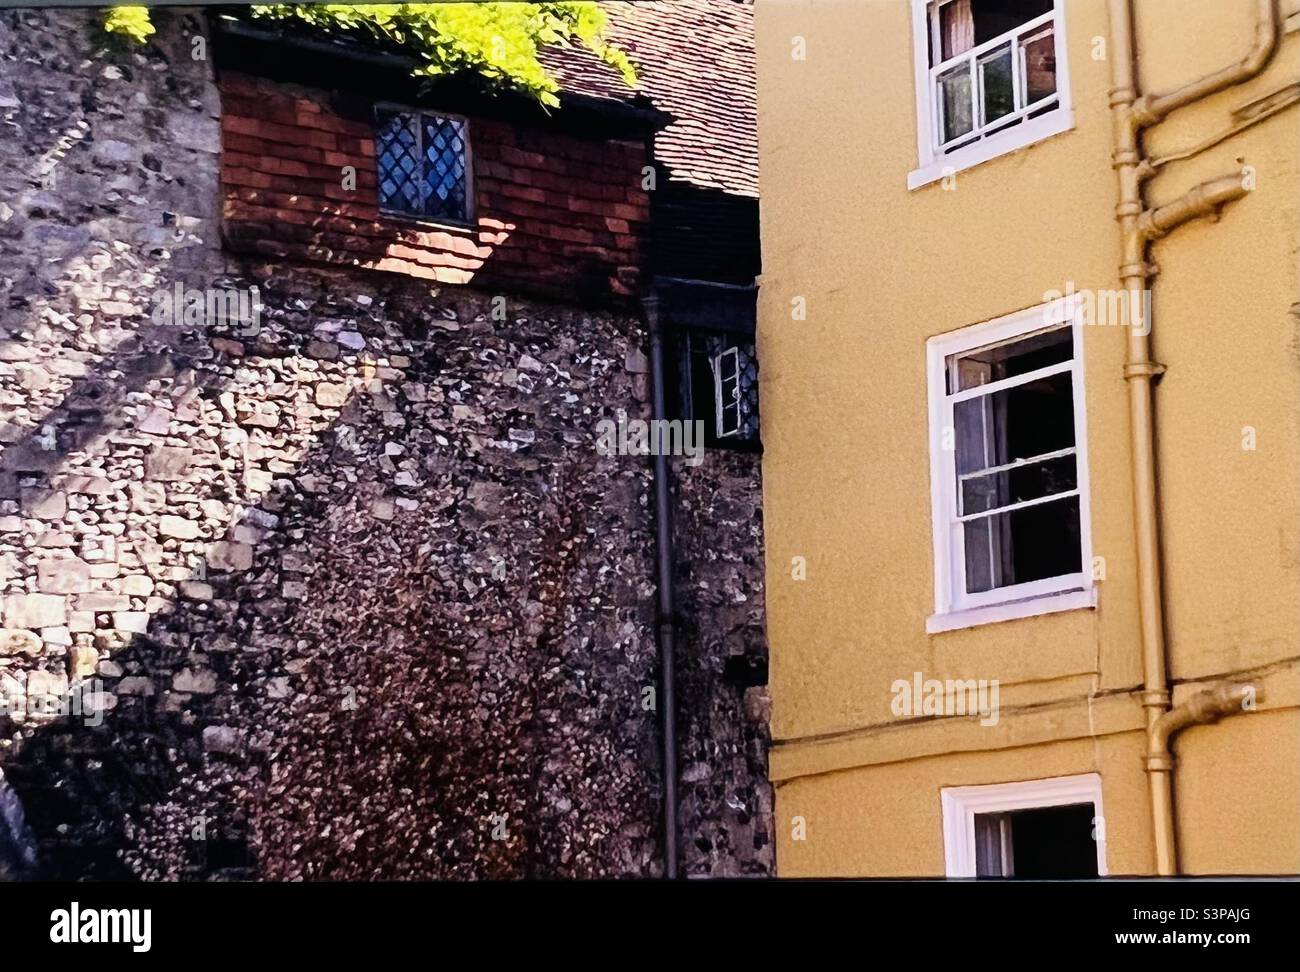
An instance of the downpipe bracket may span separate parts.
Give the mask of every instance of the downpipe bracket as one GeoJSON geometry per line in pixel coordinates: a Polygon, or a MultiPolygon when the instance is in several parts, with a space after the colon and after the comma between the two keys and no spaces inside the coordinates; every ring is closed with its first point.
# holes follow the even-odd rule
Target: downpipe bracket
{"type": "Polygon", "coordinates": [[[1173,771],[1175,764],[1175,759],[1171,753],[1154,754],[1150,753],[1145,758],[1145,765],[1146,771],[1150,773],[1159,772],[1169,773],[1173,771]]]}
{"type": "Polygon", "coordinates": [[[1172,702],[1170,692],[1166,690],[1148,690],[1141,693],[1141,705],[1145,708],[1158,708],[1163,712],[1168,710],[1171,706],[1172,702]]]}
{"type": "Polygon", "coordinates": [[[1120,277],[1124,279],[1136,277],[1149,278],[1160,274],[1160,268],[1158,264],[1150,261],[1134,263],[1122,265],[1119,269],[1120,277]]]}
{"type": "MultiPolygon", "coordinates": [[[[1123,374],[1126,381],[1157,379],[1165,374],[1167,367],[1163,364],[1153,361],[1126,363],[1123,368],[1123,374]]],[[[1168,693],[1164,693],[1166,706],[1168,703],[1168,693]]]]}

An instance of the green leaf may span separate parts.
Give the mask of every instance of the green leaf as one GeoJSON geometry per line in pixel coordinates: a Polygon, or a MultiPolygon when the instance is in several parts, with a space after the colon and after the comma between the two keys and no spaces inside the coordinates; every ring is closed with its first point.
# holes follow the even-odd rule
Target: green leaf
{"type": "Polygon", "coordinates": [[[148,8],[143,6],[121,6],[108,9],[104,18],[104,27],[106,31],[123,35],[138,43],[144,43],[155,30],[150,18],[148,8]]]}
{"type": "MultiPolygon", "coordinates": [[[[416,76],[435,77],[469,70],[507,88],[529,93],[547,106],[557,106],[559,86],[540,62],[539,49],[556,44],[573,44],[587,48],[618,71],[628,86],[636,85],[636,71],[626,53],[605,40],[607,17],[595,2],[483,2],[459,3],[348,5],[261,4],[250,7],[253,17],[275,21],[297,20],[321,29],[392,43],[417,59],[416,76]]],[[[155,29],[145,6],[112,7],[105,15],[104,28],[143,43],[155,29]]]]}
{"type": "MultiPolygon", "coordinates": [[[[394,45],[417,59],[416,76],[437,77],[464,71],[474,72],[503,87],[528,93],[547,106],[558,105],[558,86],[539,59],[540,48],[557,44],[571,44],[587,48],[618,71],[629,87],[636,84],[636,72],[626,53],[605,39],[606,15],[594,2],[482,2],[458,3],[347,5],[260,4],[250,8],[253,17],[273,21],[299,21],[323,30],[364,37],[394,45]]],[[[108,14],[114,29],[144,39],[138,31],[152,32],[146,8],[116,8],[108,14]],[[117,15],[117,11],[131,11],[129,19],[117,15]]]]}

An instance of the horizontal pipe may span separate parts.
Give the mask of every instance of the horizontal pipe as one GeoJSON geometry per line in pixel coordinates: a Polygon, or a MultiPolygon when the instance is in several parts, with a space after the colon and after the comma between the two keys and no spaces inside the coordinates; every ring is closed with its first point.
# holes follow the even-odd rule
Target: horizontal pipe
{"type": "Polygon", "coordinates": [[[1270,104],[1258,112],[1211,137],[1204,140],[1184,150],[1154,159],[1146,160],[1139,167],[1141,175],[1145,178],[1152,176],[1160,168],[1171,163],[1188,159],[1218,145],[1239,133],[1275,115],[1300,101],[1300,85],[1295,85],[1293,90],[1283,92],[1270,104]]]}
{"type": "Polygon", "coordinates": [[[1146,766],[1153,817],[1157,875],[1172,876],[1178,873],[1177,847],[1174,819],[1172,775],[1174,762],[1170,747],[1173,736],[1191,726],[1210,723],[1247,709],[1248,703],[1262,699],[1262,689],[1250,683],[1225,683],[1199,693],[1187,701],[1164,713],[1149,726],[1146,766]]]}
{"type": "Polygon", "coordinates": [[[1139,98],[1134,106],[1134,115],[1139,124],[1148,126],[1161,120],[1175,110],[1250,79],[1262,72],[1274,53],[1278,40],[1276,0],[1257,0],[1254,43],[1245,57],[1229,66],[1162,95],[1149,95],[1139,98]]]}
{"type": "Polygon", "coordinates": [[[1248,709],[1247,705],[1263,700],[1263,689],[1253,683],[1224,683],[1201,692],[1165,713],[1157,720],[1149,734],[1148,745],[1148,759],[1171,759],[1169,748],[1173,736],[1191,726],[1210,723],[1248,709]]]}
{"type": "Polygon", "coordinates": [[[1198,185],[1178,199],[1166,205],[1144,211],[1138,218],[1138,231],[1145,240],[1157,239],[1176,227],[1193,219],[1215,213],[1224,205],[1246,195],[1249,191],[1243,184],[1243,177],[1238,174],[1219,178],[1198,185]]]}

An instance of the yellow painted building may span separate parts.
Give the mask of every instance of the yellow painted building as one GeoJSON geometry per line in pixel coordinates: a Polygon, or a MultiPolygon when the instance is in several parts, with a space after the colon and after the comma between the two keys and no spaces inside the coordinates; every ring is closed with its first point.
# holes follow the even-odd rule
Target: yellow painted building
{"type": "Polygon", "coordinates": [[[1300,351],[1297,282],[1300,234],[1300,47],[1297,0],[756,0],[764,273],[759,317],[774,779],[780,876],[1291,874],[1300,871],[1300,351]]]}

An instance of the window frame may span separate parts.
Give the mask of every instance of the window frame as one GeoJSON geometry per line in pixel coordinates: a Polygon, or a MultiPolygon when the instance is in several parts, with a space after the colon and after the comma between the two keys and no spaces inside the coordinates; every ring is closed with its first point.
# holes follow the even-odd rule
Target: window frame
{"type": "MultiPolygon", "coordinates": [[[[918,167],[908,174],[908,190],[917,189],[953,174],[1074,128],[1074,118],[1070,90],[1064,0],[1053,0],[1052,22],[1054,26],[1058,107],[1036,118],[1030,118],[947,154],[938,152],[938,109],[931,80],[930,58],[937,18],[930,13],[953,0],[911,0],[916,119],[918,148],[918,167]]],[[[1025,27],[1020,26],[973,49],[996,46],[1025,27]]],[[[994,123],[1005,123],[1005,117],[994,123]]],[[[960,56],[971,56],[971,51],[960,56]]]]}
{"type": "Polygon", "coordinates": [[[741,403],[741,384],[740,351],[738,343],[724,348],[721,352],[713,357],[715,400],[715,437],[721,440],[730,437],[739,437],[743,428],[743,409],[741,403]],[[731,360],[731,371],[730,380],[736,385],[730,402],[726,400],[724,392],[729,378],[724,373],[724,361],[729,355],[731,360]],[[734,429],[727,431],[726,410],[734,404],[736,421],[734,429]]]}
{"type": "Polygon", "coordinates": [[[735,349],[738,381],[743,373],[740,360],[742,356],[753,361],[756,370],[761,368],[757,358],[757,344],[754,332],[745,328],[715,327],[676,324],[671,327],[669,346],[672,352],[666,355],[668,370],[667,386],[676,390],[670,398],[670,417],[686,421],[702,421],[705,427],[706,447],[738,452],[762,453],[761,403],[755,402],[755,430],[752,436],[743,435],[746,412],[742,409],[736,416],[741,425],[733,431],[726,432],[721,420],[722,386],[719,364],[722,359],[735,349]],[[695,381],[693,356],[697,353],[709,366],[709,378],[707,390],[695,381]],[[722,352],[695,351],[711,338],[720,339],[724,346],[722,352]],[[706,397],[713,414],[706,419],[701,413],[701,407],[706,397]]]}
{"type": "Polygon", "coordinates": [[[477,203],[474,181],[474,161],[470,117],[458,113],[394,102],[376,101],[372,108],[372,141],[375,147],[376,181],[376,206],[381,216],[393,219],[434,227],[462,230],[475,228],[477,220],[477,203]],[[413,114],[422,117],[418,127],[421,165],[424,163],[423,145],[424,133],[423,116],[428,115],[460,122],[463,128],[465,183],[465,215],[463,221],[444,218],[440,219],[404,210],[388,208],[382,205],[379,185],[382,175],[379,168],[379,115],[381,111],[413,114]]]}
{"type": "Polygon", "coordinates": [[[927,378],[935,612],[925,621],[928,634],[1057,611],[1096,607],[1096,589],[1093,581],[1083,333],[1084,323],[1082,293],[1076,293],[993,320],[931,337],[927,343],[927,378]],[[957,516],[956,448],[944,449],[945,433],[954,429],[953,404],[970,394],[947,392],[946,364],[948,357],[993,345],[1007,343],[1058,327],[1070,327],[1072,334],[1072,357],[1069,365],[1054,365],[1029,374],[1070,372],[1075,435],[1076,489],[1079,501],[1080,571],[969,594],[964,589],[964,566],[959,576],[956,567],[961,551],[960,522],[957,516]]]}
{"type": "Polygon", "coordinates": [[[940,791],[946,876],[950,878],[976,878],[976,858],[975,815],[1091,803],[1094,809],[1094,819],[1103,822],[1095,838],[1098,878],[1108,876],[1102,785],[1101,777],[1097,772],[1035,780],[982,785],[943,787],[940,791]]]}

